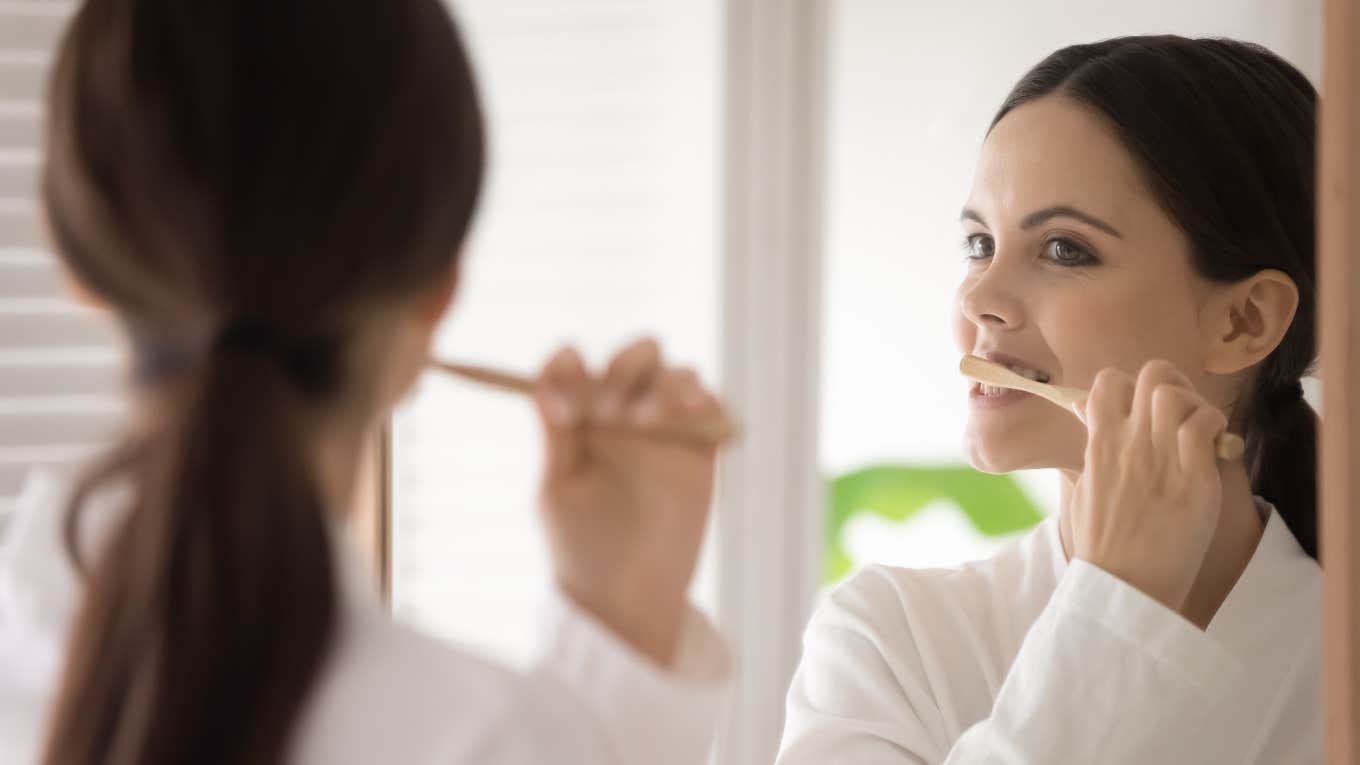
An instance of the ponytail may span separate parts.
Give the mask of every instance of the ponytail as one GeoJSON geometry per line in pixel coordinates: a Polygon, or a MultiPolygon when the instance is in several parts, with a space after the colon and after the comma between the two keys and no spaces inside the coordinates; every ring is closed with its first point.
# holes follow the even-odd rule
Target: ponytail
{"type": "Polygon", "coordinates": [[[74,495],[67,538],[72,543],[84,496],[116,475],[131,479],[133,491],[128,517],[94,556],[85,603],[75,630],[43,760],[48,765],[137,765],[283,762],[309,690],[326,657],[337,610],[326,509],[312,463],[306,399],[325,394],[323,364],[311,363],[309,377],[297,362],[307,354],[274,353],[257,327],[240,325],[222,335],[215,351],[171,384],[169,406],[139,444],[129,443],[105,471],[92,474],[74,495]]]}
{"type": "Polygon", "coordinates": [[[1249,465],[1253,492],[1273,503],[1288,527],[1305,551],[1316,560],[1318,556],[1317,517],[1317,416],[1303,396],[1302,386],[1297,382],[1257,397],[1247,433],[1249,465]]]}

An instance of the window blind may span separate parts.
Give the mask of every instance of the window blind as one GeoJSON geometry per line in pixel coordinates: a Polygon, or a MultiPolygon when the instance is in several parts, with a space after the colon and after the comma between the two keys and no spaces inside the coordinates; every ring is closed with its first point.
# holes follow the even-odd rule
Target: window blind
{"type": "Polygon", "coordinates": [[[35,468],[72,466],[106,444],[126,409],[122,401],[122,368],[116,335],[109,321],[69,299],[62,271],[44,239],[38,213],[37,189],[43,138],[43,102],[47,75],[60,34],[77,6],[62,0],[0,1],[0,526],[10,511],[28,473],[35,468]]]}

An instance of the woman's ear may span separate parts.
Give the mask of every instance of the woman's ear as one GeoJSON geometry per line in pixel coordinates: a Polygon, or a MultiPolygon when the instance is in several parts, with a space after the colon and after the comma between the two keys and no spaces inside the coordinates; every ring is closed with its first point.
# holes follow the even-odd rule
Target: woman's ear
{"type": "MultiPolygon", "coordinates": [[[[99,311],[105,311],[109,308],[106,303],[89,290],[58,258],[59,263],[64,280],[66,294],[76,303],[81,306],[99,311]]],[[[47,207],[40,202],[39,214],[37,219],[41,228],[44,243],[49,253],[57,253],[55,245],[56,240],[52,233],[51,221],[47,213],[47,207]]]]}
{"type": "Polygon", "coordinates": [[[435,331],[454,303],[458,282],[458,270],[456,264],[450,263],[449,267],[438,274],[425,288],[399,307],[396,314],[395,332],[386,323],[382,324],[382,347],[391,359],[391,377],[381,384],[380,395],[384,411],[410,392],[423,369],[428,365],[435,331]]]}
{"type": "Polygon", "coordinates": [[[1263,360],[1278,347],[1290,326],[1298,307],[1299,291],[1292,278],[1280,271],[1271,269],[1261,271],[1246,279],[1222,287],[1207,303],[1201,315],[1205,335],[1206,371],[1221,375],[1231,375],[1253,366],[1263,360]]]}
{"type": "Polygon", "coordinates": [[[459,281],[459,272],[456,263],[451,263],[449,267],[436,278],[417,299],[415,305],[415,317],[430,333],[441,322],[451,308],[455,298],[459,281]]]}
{"type": "Polygon", "coordinates": [[[103,312],[107,310],[107,304],[88,289],[73,275],[67,272],[64,281],[67,295],[75,302],[81,306],[103,312]]]}

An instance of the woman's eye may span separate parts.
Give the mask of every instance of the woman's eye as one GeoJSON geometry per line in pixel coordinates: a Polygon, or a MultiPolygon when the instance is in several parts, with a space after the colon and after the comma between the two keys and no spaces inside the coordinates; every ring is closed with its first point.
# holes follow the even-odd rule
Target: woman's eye
{"type": "Polygon", "coordinates": [[[1092,263],[1095,259],[1089,251],[1069,240],[1060,238],[1051,240],[1045,244],[1045,254],[1047,258],[1058,265],[1067,266],[1082,265],[1092,263]]]}
{"type": "Polygon", "coordinates": [[[963,244],[968,260],[980,260],[992,257],[994,253],[994,243],[990,236],[979,234],[974,234],[966,237],[963,244]]]}

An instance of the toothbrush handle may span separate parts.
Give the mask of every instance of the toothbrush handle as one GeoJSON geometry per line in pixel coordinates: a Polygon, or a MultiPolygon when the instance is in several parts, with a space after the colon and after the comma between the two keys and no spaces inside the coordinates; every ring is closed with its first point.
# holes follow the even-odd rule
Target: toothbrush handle
{"type": "Polygon", "coordinates": [[[1220,461],[1233,462],[1241,459],[1245,452],[1245,441],[1241,436],[1227,431],[1218,436],[1215,442],[1215,452],[1220,461]]]}

